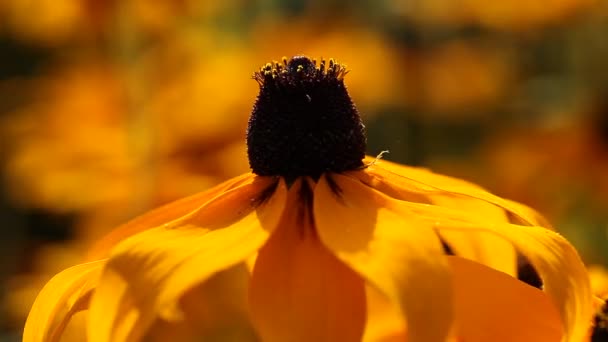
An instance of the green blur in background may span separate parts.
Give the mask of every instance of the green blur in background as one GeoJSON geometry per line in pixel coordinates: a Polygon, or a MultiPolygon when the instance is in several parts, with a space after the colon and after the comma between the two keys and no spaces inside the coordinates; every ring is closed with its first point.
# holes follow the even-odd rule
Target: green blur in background
{"type": "Polygon", "coordinates": [[[470,180],[503,197],[522,202],[539,210],[576,246],[587,264],[608,265],[608,44],[608,3],[600,0],[486,1],[481,0],[283,1],[107,0],[7,0],[0,2],[0,253],[0,340],[18,340],[27,312],[38,291],[53,274],[78,262],[89,245],[121,222],[159,205],[202,190],[249,170],[244,142],[247,119],[259,87],[250,74],[269,61],[300,54],[316,57],[333,57],[349,66],[346,84],[368,127],[369,155],[389,150],[385,158],[470,180]]]}

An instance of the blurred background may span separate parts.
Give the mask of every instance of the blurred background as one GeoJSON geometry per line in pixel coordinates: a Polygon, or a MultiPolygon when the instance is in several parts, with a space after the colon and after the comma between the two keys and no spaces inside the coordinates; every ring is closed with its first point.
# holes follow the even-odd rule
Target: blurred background
{"type": "Polygon", "coordinates": [[[586,262],[596,268],[608,264],[608,2],[599,0],[487,1],[479,0],[281,1],[123,0],[0,0],[0,289],[0,341],[17,341],[30,306],[42,285],[55,273],[78,262],[89,245],[118,224],[156,206],[202,190],[249,170],[244,142],[247,119],[259,87],[250,74],[267,61],[297,54],[338,59],[349,66],[346,84],[367,125],[369,133],[369,155],[390,149],[387,159],[420,166],[475,182],[500,196],[523,202],[541,211],[578,249],[586,262]]]}

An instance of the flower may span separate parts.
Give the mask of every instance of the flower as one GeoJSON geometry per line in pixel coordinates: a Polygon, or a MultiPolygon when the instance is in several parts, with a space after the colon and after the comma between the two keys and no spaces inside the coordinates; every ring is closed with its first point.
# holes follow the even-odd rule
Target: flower
{"type": "Polygon", "coordinates": [[[608,297],[608,270],[604,267],[600,265],[594,264],[587,267],[590,279],[591,287],[594,294],[599,297],[608,297]]]}
{"type": "MultiPolygon", "coordinates": [[[[43,77],[25,82],[34,101],[0,118],[0,145],[9,147],[4,158],[5,189],[12,203],[20,207],[73,217],[70,225],[73,239],[54,249],[37,244],[28,256],[32,260],[15,269],[18,274],[9,280],[11,289],[4,312],[13,329],[20,329],[37,294],[52,275],[80,261],[87,246],[108,233],[110,229],[130,217],[189,194],[208,189],[222,181],[247,171],[248,165],[241,132],[246,126],[246,112],[256,93],[242,90],[251,82],[245,79],[237,85],[231,82],[238,95],[215,90],[220,83],[209,84],[215,70],[223,69],[238,56],[242,57],[240,49],[216,49],[214,54],[205,58],[200,51],[188,47],[197,45],[184,39],[171,45],[172,56],[167,56],[156,50],[137,60],[146,72],[133,82],[117,66],[97,58],[86,59],[75,65],[64,66],[43,77]],[[143,82],[153,96],[141,106],[129,87],[143,82]],[[203,92],[217,100],[208,105],[187,94],[203,92]],[[174,64],[179,55],[181,73],[173,72],[166,66],[174,64]],[[192,111],[212,113],[193,120],[192,111]],[[61,258],[54,257],[55,250],[61,250],[61,258]],[[145,123],[135,124],[139,117],[145,118],[145,123]],[[87,120],[81,120],[83,111],[87,113],[87,120]],[[72,260],[66,263],[65,256],[72,256],[72,260]],[[139,108],[144,115],[129,108],[139,108]],[[169,75],[158,81],[159,75],[169,75]]],[[[224,83],[232,78],[224,71],[224,83]]],[[[230,68],[231,72],[238,73],[239,68],[230,68]]],[[[239,75],[249,70],[246,66],[239,75]]]]}
{"type": "Polygon", "coordinates": [[[39,294],[25,325],[24,341],[44,341],[58,338],[76,312],[86,310],[86,335],[89,341],[132,341],[173,336],[186,340],[196,336],[226,341],[229,331],[239,331],[237,341],[258,338],[264,341],[378,341],[392,338],[411,341],[444,341],[452,338],[467,341],[581,341],[588,333],[593,313],[593,299],[586,270],[572,245],[549,228],[543,217],[525,206],[495,196],[468,182],[364,156],[366,141],[364,127],[344,85],[345,66],[333,60],[318,62],[299,56],[267,64],[252,76],[261,86],[246,132],[251,171],[209,190],[178,201],[148,213],[116,229],[90,251],[88,262],[69,268],[53,278],[39,294]]]}
{"type": "Polygon", "coordinates": [[[420,93],[417,99],[418,105],[422,108],[426,108],[436,115],[454,115],[455,111],[464,108],[483,108],[498,102],[511,86],[516,71],[505,57],[506,51],[494,48],[490,51],[482,47],[460,42],[441,45],[420,54],[417,68],[420,93]],[[467,87],[462,87],[458,80],[467,79],[467,87]]]}

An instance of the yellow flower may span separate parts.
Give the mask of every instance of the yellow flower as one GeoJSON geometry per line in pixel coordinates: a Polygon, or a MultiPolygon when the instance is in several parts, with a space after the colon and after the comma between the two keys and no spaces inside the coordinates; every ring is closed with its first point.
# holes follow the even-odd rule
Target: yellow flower
{"type": "Polygon", "coordinates": [[[420,93],[417,99],[419,105],[429,109],[437,115],[455,115],[453,110],[475,107],[483,107],[496,102],[506,93],[515,73],[507,59],[496,51],[474,46],[458,42],[443,45],[421,54],[417,65],[420,93]],[[467,86],[463,87],[460,80],[467,79],[467,86]]]}
{"type": "Polygon", "coordinates": [[[405,2],[394,1],[393,12],[400,14],[417,23],[428,25],[463,25],[469,23],[477,24],[491,29],[512,32],[528,32],[541,29],[549,26],[568,22],[580,15],[589,13],[594,10],[601,11],[601,2],[594,0],[571,0],[520,2],[491,2],[476,0],[459,0],[447,2],[439,0],[405,2]]]}
{"type": "Polygon", "coordinates": [[[588,271],[590,279],[591,287],[594,294],[599,297],[608,297],[608,269],[600,265],[588,265],[588,271]]]}
{"type": "Polygon", "coordinates": [[[253,75],[261,89],[249,122],[247,137],[249,161],[253,171],[228,181],[208,191],[181,200],[144,215],[117,229],[90,251],[89,262],[69,268],[53,278],[40,293],[25,324],[24,341],[57,340],[75,313],[86,309],[86,337],[91,341],[163,340],[163,336],[192,341],[197,336],[210,340],[317,341],[386,341],[390,339],[414,341],[581,341],[587,335],[593,313],[593,301],[587,273],[574,248],[561,236],[547,228],[548,224],[532,209],[492,195],[472,184],[428,171],[365,157],[365,129],[343,83],[346,68],[334,61],[317,63],[298,55],[288,61],[268,63],[253,75]],[[523,280],[539,276],[541,284],[523,280]],[[215,282],[232,286],[210,286],[215,282]]]}

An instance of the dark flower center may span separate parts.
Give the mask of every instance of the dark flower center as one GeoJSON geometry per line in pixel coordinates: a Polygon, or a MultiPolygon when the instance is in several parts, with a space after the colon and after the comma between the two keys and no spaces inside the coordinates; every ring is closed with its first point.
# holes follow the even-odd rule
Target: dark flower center
{"type": "Polygon", "coordinates": [[[320,63],[303,56],[295,56],[288,61],[284,57],[282,63],[275,62],[266,64],[252,76],[260,84],[260,90],[250,118],[247,133],[248,157],[253,172],[259,175],[278,175],[291,179],[302,176],[309,176],[317,178],[324,172],[340,172],[357,169],[363,166],[366,143],[364,128],[357,110],[346,90],[343,80],[347,71],[344,66],[330,59],[328,63],[323,59],[320,63]]]}

